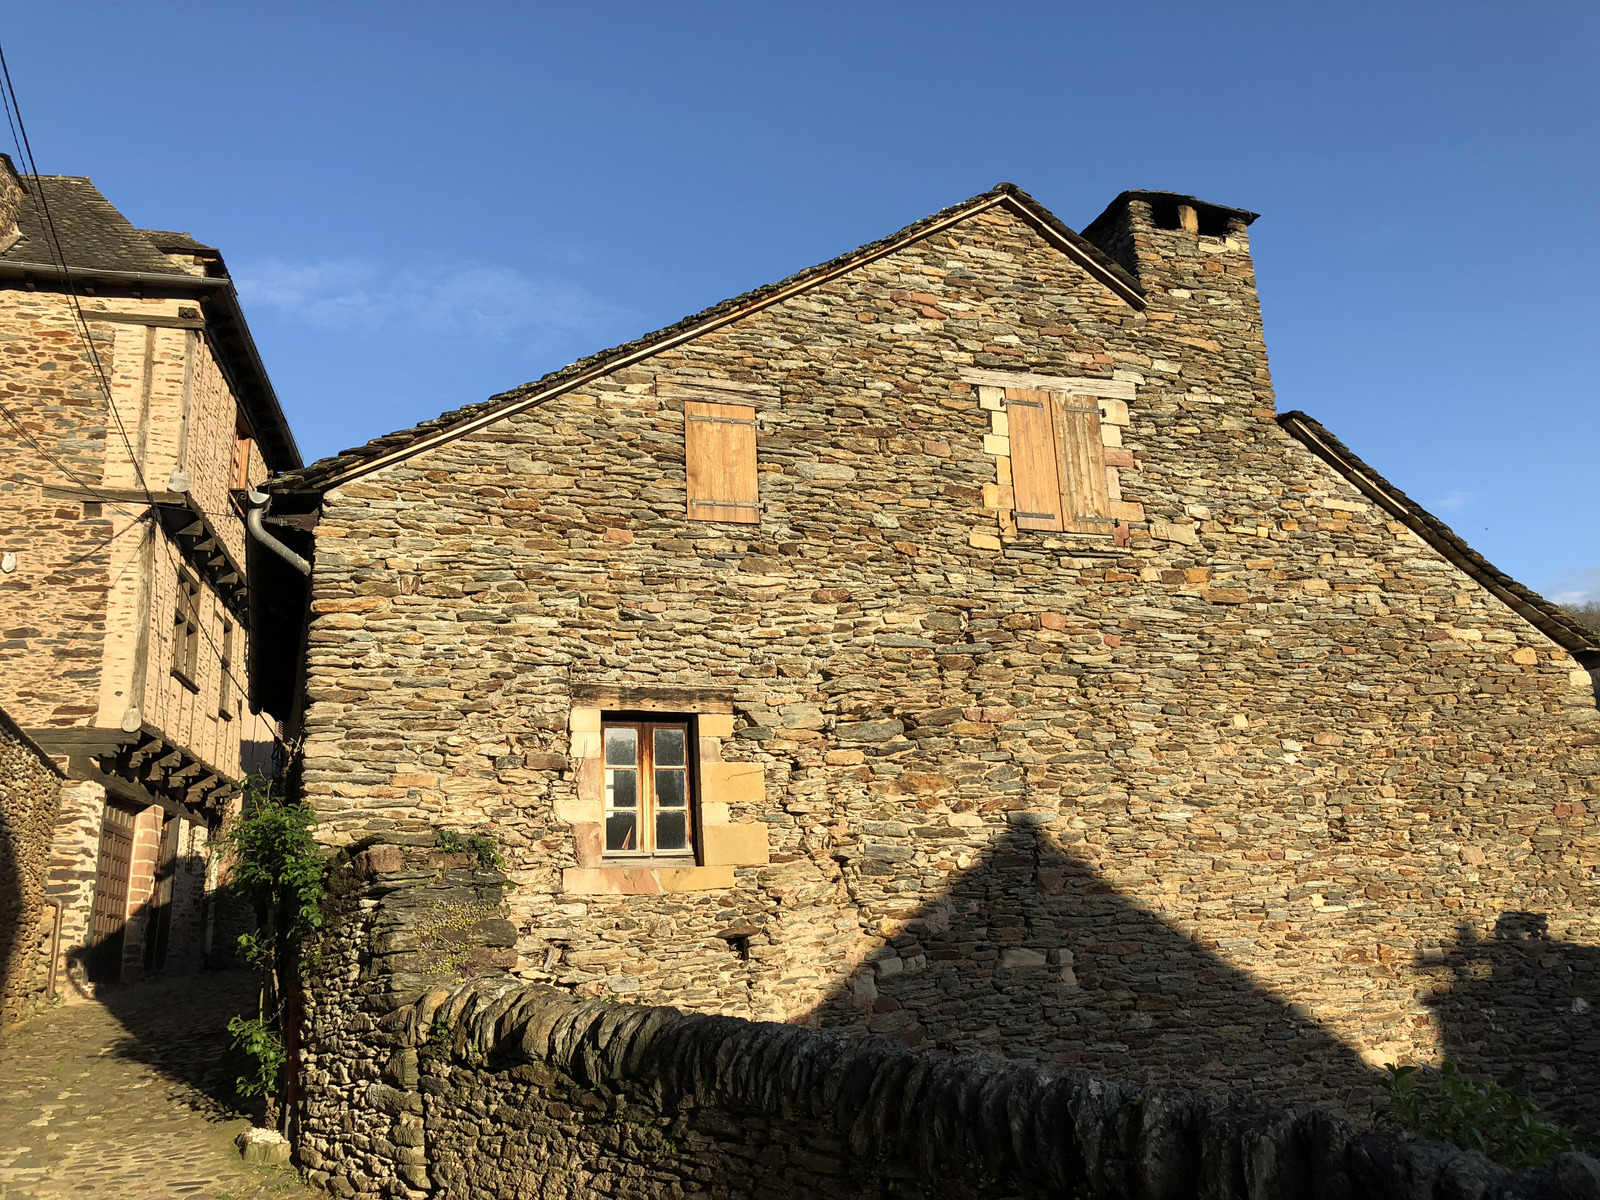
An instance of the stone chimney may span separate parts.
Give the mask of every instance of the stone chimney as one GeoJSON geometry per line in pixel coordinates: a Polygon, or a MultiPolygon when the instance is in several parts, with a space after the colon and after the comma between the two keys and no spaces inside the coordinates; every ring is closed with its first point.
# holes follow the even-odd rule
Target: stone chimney
{"type": "Polygon", "coordinates": [[[20,236],[17,219],[26,189],[9,155],[0,152],[0,254],[10,248],[20,236]]]}
{"type": "Polygon", "coordinates": [[[1148,296],[1144,336],[1152,361],[1151,374],[1168,377],[1172,394],[1189,393],[1196,405],[1222,404],[1230,420],[1271,417],[1274,403],[1247,229],[1259,214],[1172,192],[1130,191],[1122,193],[1082,234],[1132,274],[1148,296]]]}

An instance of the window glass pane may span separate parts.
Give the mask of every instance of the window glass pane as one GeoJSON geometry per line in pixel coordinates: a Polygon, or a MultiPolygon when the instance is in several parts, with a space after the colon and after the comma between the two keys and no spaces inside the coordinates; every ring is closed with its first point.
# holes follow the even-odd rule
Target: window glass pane
{"type": "Polygon", "coordinates": [[[637,814],[631,811],[609,814],[606,819],[606,851],[638,851],[637,826],[637,814]]]}
{"type": "Polygon", "coordinates": [[[687,813],[683,808],[670,811],[658,811],[656,819],[657,841],[657,849],[661,851],[682,850],[687,848],[687,813]]]}
{"type": "Polygon", "coordinates": [[[685,766],[685,731],[681,728],[666,727],[654,729],[654,757],[656,765],[680,767],[685,766]]]}
{"type": "Polygon", "coordinates": [[[682,770],[669,770],[655,771],[656,802],[660,808],[680,808],[686,806],[686,772],[682,770]]]}
{"type": "Polygon", "coordinates": [[[605,765],[610,766],[633,766],[637,764],[637,729],[630,727],[606,727],[605,732],[605,765]]]}
{"type": "Polygon", "coordinates": [[[607,770],[605,774],[606,778],[606,802],[608,808],[631,809],[637,807],[637,784],[638,772],[631,770],[607,770]]]}

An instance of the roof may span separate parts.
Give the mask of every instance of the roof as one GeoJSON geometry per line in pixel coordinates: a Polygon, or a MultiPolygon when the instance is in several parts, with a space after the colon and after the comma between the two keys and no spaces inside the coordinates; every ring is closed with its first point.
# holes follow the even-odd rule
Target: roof
{"type": "Polygon", "coordinates": [[[240,400],[268,466],[275,470],[299,468],[301,459],[280,404],[257,351],[220,253],[185,233],[137,229],[99,191],[88,177],[18,175],[22,190],[17,216],[19,238],[0,253],[0,278],[95,280],[141,293],[152,289],[165,294],[168,287],[199,299],[207,316],[207,331],[240,400]],[[59,254],[48,233],[52,223],[61,248],[59,254]],[[46,205],[52,222],[44,220],[46,205]]]}
{"type": "Polygon", "coordinates": [[[616,369],[780,301],[990,207],[1005,205],[1044,234],[1136,309],[1144,308],[1144,292],[1127,271],[1014,184],[1002,182],[988,191],[915,222],[890,235],[781,280],[725,300],[653,333],[582,359],[527,384],[318,461],[270,482],[269,491],[319,492],[543,402],[616,369]]]}
{"type": "Polygon", "coordinates": [[[184,254],[204,256],[220,256],[220,251],[197,240],[187,232],[152,230],[139,230],[157,249],[170,254],[184,254]]]}
{"type": "Polygon", "coordinates": [[[1453,531],[1374,470],[1315,419],[1300,411],[1279,414],[1278,424],[1446,558],[1588,667],[1600,666],[1600,636],[1588,630],[1554,604],[1492,565],[1453,531]]]}
{"type": "Polygon", "coordinates": [[[138,230],[111,204],[86,177],[54,176],[23,176],[24,190],[16,220],[22,237],[0,256],[0,261],[42,263],[57,263],[58,257],[48,238],[41,197],[47,204],[68,265],[99,270],[188,275],[152,242],[146,231],[138,230]]]}

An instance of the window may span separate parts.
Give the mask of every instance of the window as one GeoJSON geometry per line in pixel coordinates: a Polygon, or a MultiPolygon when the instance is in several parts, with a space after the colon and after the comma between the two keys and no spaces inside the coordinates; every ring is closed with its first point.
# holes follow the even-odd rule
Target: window
{"type": "Polygon", "coordinates": [[[689,856],[693,855],[692,786],[689,763],[690,726],[687,721],[657,722],[653,721],[607,720],[602,723],[604,763],[604,853],[608,856],[689,856]]]}
{"type": "Polygon", "coordinates": [[[685,442],[688,518],[693,519],[759,524],[759,500],[757,479],[755,407],[685,400],[685,442]]]}
{"type": "Polygon", "coordinates": [[[200,584],[185,572],[179,571],[178,592],[174,618],[174,632],[172,672],[193,689],[197,670],[200,630],[199,596],[200,584]]]}
{"type": "Polygon", "coordinates": [[[241,414],[237,419],[231,470],[230,487],[235,490],[242,490],[249,487],[249,470],[253,439],[248,425],[241,414]]]}
{"type": "Polygon", "coordinates": [[[1014,516],[1019,529],[1110,534],[1112,527],[1106,466],[1098,406],[1093,398],[1007,387],[1005,407],[1008,419],[1014,498],[1014,516]]]}
{"type": "Polygon", "coordinates": [[[231,720],[234,715],[232,711],[233,705],[231,668],[233,660],[233,643],[234,627],[232,622],[224,619],[222,626],[222,638],[220,664],[219,699],[218,713],[222,718],[231,720]]]}

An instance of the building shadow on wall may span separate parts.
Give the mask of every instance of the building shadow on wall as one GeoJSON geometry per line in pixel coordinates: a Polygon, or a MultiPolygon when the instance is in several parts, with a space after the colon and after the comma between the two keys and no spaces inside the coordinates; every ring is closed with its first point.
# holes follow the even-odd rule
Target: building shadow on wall
{"type": "MultiPolygon", "coordinates": [[[[1209,949],[1121,894],[1090,866],[1066,853],[1045,830],[1014,825],[969,866],[952,874],[949,890],[910,917],[885,952],[828,996],[815,1013],[824,1027],[870,1028],[916,1046],[988,1051],[1053,1069],[1079,1069],[1110,1079],[1212,1092],[1248,1091],[1336,1105],[1356,1116],[1368,1115],[1379,1098],[1378,1077],[1348,1045],[1312,1020],[1307,1009],[1259,983],[1209,949]]],[[[861,893],[873,892],[874,873],[895,868],[864,857],[846,869],[862,872],[861,893]]]]}
{"type": "Polygon", "coordinates": [[[1600,1083],[1600,1022],[1593,1007],[1600,1003],[1600,948],[1551,939],[1546,915],[1530,912],[1503,912],[1490,938],[1479,939],[1468,925],[1460,927],[1455,944],[1417,959],[1416,968],[1434,979],[1433,992],[1425,1001],[1440,1019],[1445,1055],[1470,1073],[1490,1077],[1517,1094],[1531,1098],[1557,1120],[1576,1126],[1587,1141],[1600,1141],[1600,1118],[1593,1103],[1600,1083]]]}

